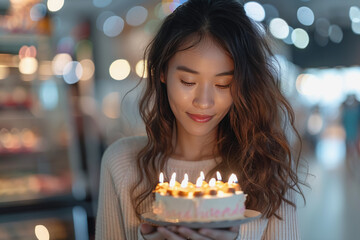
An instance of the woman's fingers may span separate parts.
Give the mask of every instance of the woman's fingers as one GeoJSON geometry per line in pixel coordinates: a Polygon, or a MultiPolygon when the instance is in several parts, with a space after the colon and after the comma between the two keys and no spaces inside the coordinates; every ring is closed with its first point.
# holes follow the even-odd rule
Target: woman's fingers
{"type": "Polygon", "coordinates": [[[142,223],[140,226],[140,230],[143,235],[146,235],[152,233],[156,231],[156,228],[155,227],[151,225],[146,223],[142,223]]]}
{"type": "Polygon", "coordinates": [[[235,227],[231,227],[229,230],[232,232],[239,233],[240,227],[241,226],[233,226],[235,227]]]}
{"type": "Polygon", "coordinates": [[[164,239],[171,240],[183,240],[185,239],[175,233],[163,227],[158,227],[157,230],[164,238],[164,239]]]}
{"type": "Polygon", "coordinates": [[[146,235],[143,235],[144,239],[149,240],[164,240],[168,239],[164,237],[160,232],[157,231],[146,235]]]}
{"type": "Polygon", "coordinates": [[[209,238],[198,233],[198,232],[188,228],[183,227],[179,227],[178,229],[178,233],[186,239],[197,240],[210,240],[210,238],[209,238]]]}
{"type": "MultiPolygon", "coordinates": [[[[205,236],[211,239],[218,239],[225,240],[229,239],[230,240],[236,239],[236,238],[238,234],[238,230],[237,232],[233,231],[225,230],[207,229],[200,229],[199,232],[200,234],[205,236]]],[[[235,228],[234,230],[236,230],[235,228]]]]}

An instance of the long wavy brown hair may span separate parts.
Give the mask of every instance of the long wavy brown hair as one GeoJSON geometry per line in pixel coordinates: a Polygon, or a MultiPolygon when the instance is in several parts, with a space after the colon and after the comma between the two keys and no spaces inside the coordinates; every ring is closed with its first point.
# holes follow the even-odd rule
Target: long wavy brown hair
{"type": "Polygon", "coordinates": [[[147,80],[143,95],[140,101],[140,114],[145,124],[148,137],[147,145],[138,154],[137,165],[140,176],[137,183],[131,189],[132,202],[136,212],[139,217],[142,203],[150,196],[158,181],[159,173],[165,169],[167,160],[173,152],[172,139],[175,118],[170,108],[165,84],[160,81],[160,75],[166,75],[168,62],[176,53],[192,47],[199,43],[205,36],[209,36],[221,46],[232,57],[234,64],[234,78],[230,89],[233,99],[233,103],[228,113],[219,124],[217,138],[218,153],[222,160],[218,165],[207,174],[207,178],[219,170],[224,176],[229,176],[232,172],[236,173],[243,191],[248,194],[246,204],[247,208],[254,209],[262,212],[264,217],[268,218],[274,215],[279,218],[276,211],[284,201],[295,207],[295,203],[284,194],[291,189],[299,193],[304,197],[300,187],[301,182],[297,174],[300,157],[300,151],[294,152],[287,137],[287,132],[291,130],[301,143],[300,137],[294,126],[294,114],[290,105],[281,92],[275,68],[271,50],[265,38],[255,23],[246,16],[243,6],[234,0],[189,0],[178,8],[166,18],[155,36],[146,49],[144,57],[147,61],[147,80]],[[148,182],[148,187],[140,191],[134,191],[144,182],[148,182]],[[183,43],[191,37],[192,45],[185,48],[183,43]]]}

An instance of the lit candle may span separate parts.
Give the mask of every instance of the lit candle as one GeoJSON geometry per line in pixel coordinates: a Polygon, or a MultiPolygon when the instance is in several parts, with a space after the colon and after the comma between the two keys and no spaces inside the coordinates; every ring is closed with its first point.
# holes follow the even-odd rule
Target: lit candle
{"type": "Polygon", "coordinates": [[[203,171],[201,171],[200,174],[201,179],[204,181],[205,180],[205,176],[203,171]]]}
{"type": "Polygon", "coordinates": [[[228,192],[231,193],[235,193],[236,191],[240,191],[240,187],[238,183],[237,184],[238,180],[235,174],[231,174],[230,178],[229,176],[228,185],[228,192]]]}
{"type": "Polygon", "coordinates": [[[218,181],[222,181],[222,179],[221,175],[219,171],[216,172],[217,180],[218,181]]]}
{"type": "Polygon", "coordinates": [[[159,183],[162,184],[163,184],[164,180],[164,176],[162,172],[161,172],[159,176],[159,183]]]}
{"type": "Polygon", "coordinates": [[[174,190],[176,179],[176,173],[173,173],[170,180],[169,184],[169,188],[167,190],[167,194],[170,195],[174,196],[175,194],[175,190],[174,192],[175,188],[174,190]]]}
{"type": "Polygon", "coordinates": [[[210,186],[209,195],[213,196],[216,195],[217,195],[217,191],[215,187],[216,182],[215,178],[211,178],[209,182],[209,188],[210,186]]]}
{"type": "Polygon", "coordinates": [[[187,194],[189,193],[187,189],[188,183],[188,174],[185,173],[183,181],[181,183],[180,192],[179,190],[179,195],[184,197],[189,195],[187,194]]]}
{"type": "Polygon", "coordinates": [[[162,194],[166,194],[166,188],[168,184],[169,183],[164,183],[164,176],[162,172],[161,172],[159,176],[159,183],[156,187],[155,191],[156,191],[162,194]]]}
{"type": "Polygon", "coordinates": [[[201,190],[203,180],[201,176],[197,179],[196,184],[196,188],[194,193],[194,197],[199,197],[203,196],[204,193],[202,189],[201,190]]]}
{"type": "Polygon", "coordinates": [[[205,180],[205,176],[203,171],[201,171],[200,174],[200,176],[202,180],[202,185],[205,185],[206,184],[205,180]]]}

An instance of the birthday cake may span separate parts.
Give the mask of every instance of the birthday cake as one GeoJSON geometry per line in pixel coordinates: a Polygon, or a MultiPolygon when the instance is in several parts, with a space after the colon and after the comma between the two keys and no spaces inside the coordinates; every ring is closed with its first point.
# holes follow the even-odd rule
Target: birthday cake
{"type": "Polygon", "coordinates": [[[163,182],[163,176],[160,175],[160,180],[154,191],[155,193],[155,200],[153,204],[153,213],[161,220],[171,222],[205,222],[231,220],[235,220],[244,218],[246,194],[242,192],[235,175],[231,175],[228,182],[223,182],[217,173],[219,179],[212,178],[208,183],[204,180],[203,173],[197,180],[196,184],[189,182],[186,173],[181,184],[175,180],[176,174],[172,175],[170,182],[163,182]]]}

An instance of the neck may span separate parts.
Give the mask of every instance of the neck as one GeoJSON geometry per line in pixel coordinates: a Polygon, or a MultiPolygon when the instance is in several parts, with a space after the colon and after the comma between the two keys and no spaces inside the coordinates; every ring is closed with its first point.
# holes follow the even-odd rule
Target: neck
{"type": "Polygon", "coordinates": [[[215,130],[204,136],[195,136],[183,131],[177,131],[173,138],[174,154],[173,152],[172,157],[179,160],[196,161],[211,159],[217,157],[216,134],[216,130],[215,130]]]}

